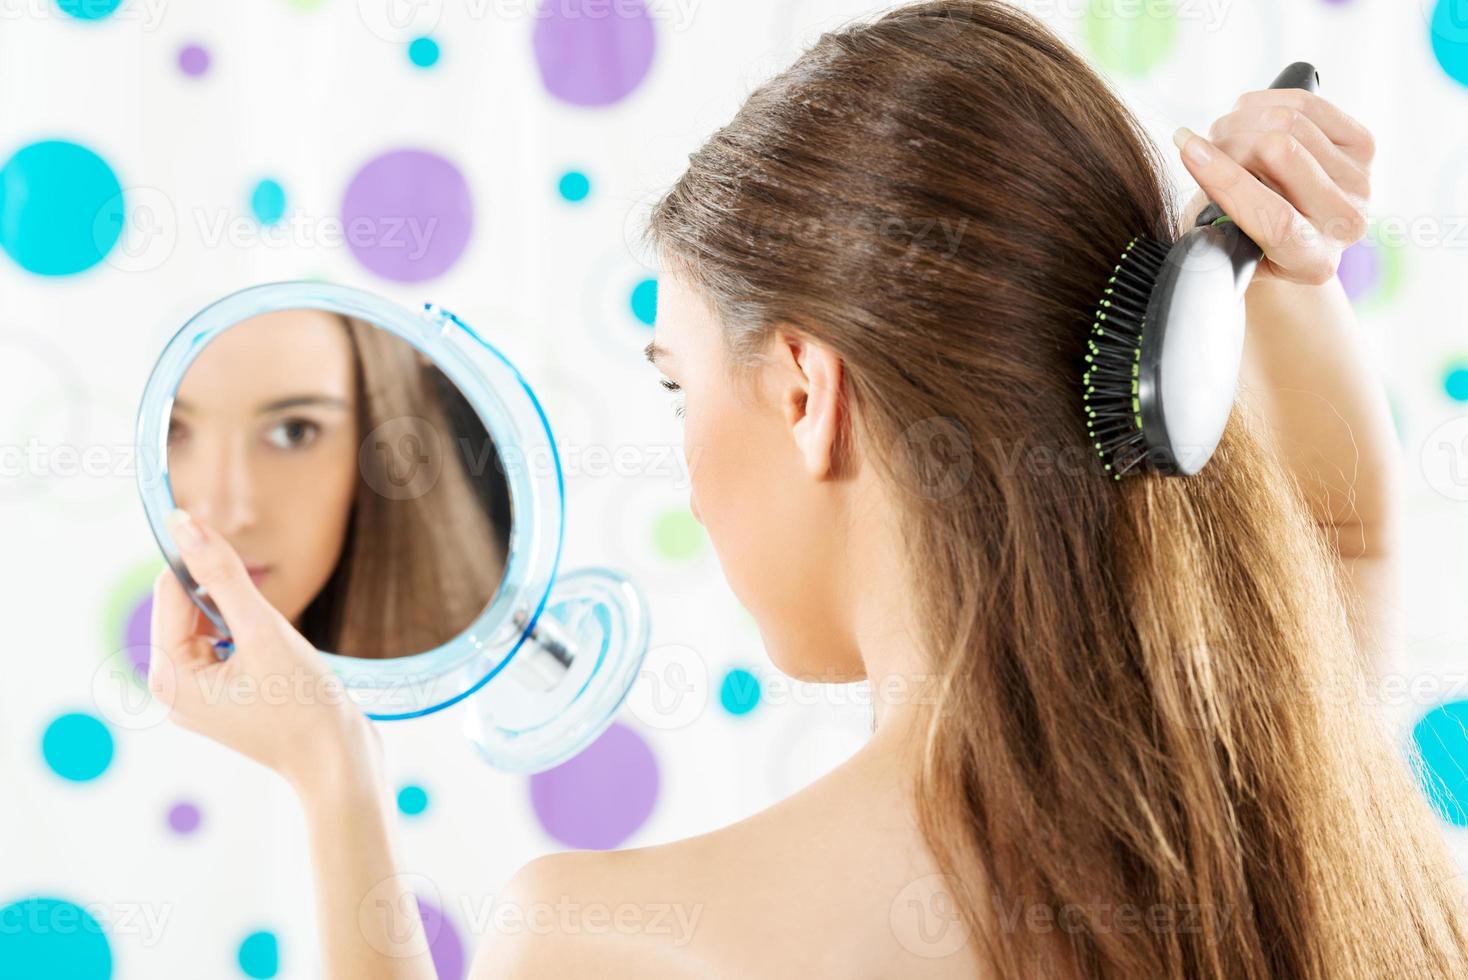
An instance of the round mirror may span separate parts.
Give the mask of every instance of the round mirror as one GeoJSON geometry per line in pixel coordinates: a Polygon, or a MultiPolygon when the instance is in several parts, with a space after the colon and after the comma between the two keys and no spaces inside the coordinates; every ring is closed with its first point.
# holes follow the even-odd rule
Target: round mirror
{"type": "Polygon", "coordinates": [[[147,383],[138,420],[139,478],[144,508],[160,549],[189,594],[225,637],[229,626],[185,570],[164,520],[173,507],[186,508],[223,534],[240,554],[261,594],[322,652],[370,718],[408,718],[442,709],[477,692],[465,727],[486,759],[501,768],[535,772],[566,758],[605,728],[627,692],[647,647],[648,626],[642,597],[625,577],[609,569],[581,569],[557,578],[564,514],[562,473],[549,425],[528,383],[500,352],[451,313],[430,304],[413,311],[359,290],[314,281],[257,286],[223,298],[196,315],[169,341],[147,383]]]}
{"type": "Polygon", "coordinates": [[[174,392],[168,424],[165,460],[175,504],[200,517],[232,543],[262,594],[319,649],[357,658],[395,658],[431,651],[464,632],[489,605],[504,576],[510,529],[509,488],[493,441],[466,397],[431,360],[406,340],[365,319],[318,308],[297,306],[249,317],[216,334],[194,357],[174,392]]]}

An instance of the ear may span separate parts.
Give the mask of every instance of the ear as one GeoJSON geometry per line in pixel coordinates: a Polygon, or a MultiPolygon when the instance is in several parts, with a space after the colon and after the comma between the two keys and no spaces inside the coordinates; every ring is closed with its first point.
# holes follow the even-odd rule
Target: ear
{"type": "Polygon", "coordinates": [[[838,355],[825,346],[805,338],[780,332],[778,340],[794,369],[791,382],[782,393],[782,408],[808,472],[817,479],[824,479],[832,475],[835,446],[844,410],[841,394],[843,382],[843,362],[838,355]]]}

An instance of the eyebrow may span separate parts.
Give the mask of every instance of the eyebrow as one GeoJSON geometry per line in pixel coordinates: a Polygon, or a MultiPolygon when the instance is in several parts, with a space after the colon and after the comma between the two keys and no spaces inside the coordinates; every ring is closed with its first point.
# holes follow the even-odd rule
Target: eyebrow
{"type": "MultiPolygon", "coordinates": [[[[341,398],[324,395],[296,395],[279,399],[263,404],[257,408],[257,414],[263,414],[288,408],[311,405],[339,408],[345,410],[349,408],[348,402],[341,398]]],[[[175,398],[173,408],[191,412],[191,406],[185,401],[175,398]]]]}
{"type": "Polygon", "coordinates": [[[650,341],[644,349],[644,353],[647,360],[656,366],[658,363],[659,359],[671,356],[671,352],[667,349],[659,345],[654,341],[650,341]]]}

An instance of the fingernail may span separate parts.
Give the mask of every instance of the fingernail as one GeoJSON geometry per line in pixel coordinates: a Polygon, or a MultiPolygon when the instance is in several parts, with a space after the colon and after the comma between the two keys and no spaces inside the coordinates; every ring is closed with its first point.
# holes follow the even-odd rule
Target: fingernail
{"type": "Polygon", "coordinates": [[[1196,134],[1187,126],[1179,126],[1173,134],[1173,141],[1184,153],[1184,155],[1198,165],[1205,165],[1212,161],[1212,153],[1206,141],[1201,138],[1192,140],[1196,134]]]}
{"type": "Polygon", "coordinates": [[[199,547],[203,542],[203,536],[198,526],[187,512],[181,509],[174,509],[167,516],[165,522],[179,547],[184,550],[189,550],[199,547]]]}

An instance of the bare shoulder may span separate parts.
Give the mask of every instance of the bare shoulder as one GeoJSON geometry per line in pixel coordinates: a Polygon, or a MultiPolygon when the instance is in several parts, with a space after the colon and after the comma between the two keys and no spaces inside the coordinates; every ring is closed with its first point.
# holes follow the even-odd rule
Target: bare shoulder
{"type": "Polygon", "coordinates": [[[520,869],[496,904],[496,919],[474,964],[473,979],[537,977],[590,970],[607,977],[818,975],[940,977],[977,975],[972,950],[965,943],[933,943],[931,937],[946,924],[936,919],[912,931],[896,920],[923,901],[936,871],[926,859],[901,794],[884,792],[860,766],[840,769],[781,803],[723,828],[667,844],[610,852],[567,852],[539,858],[520,869]]]}

